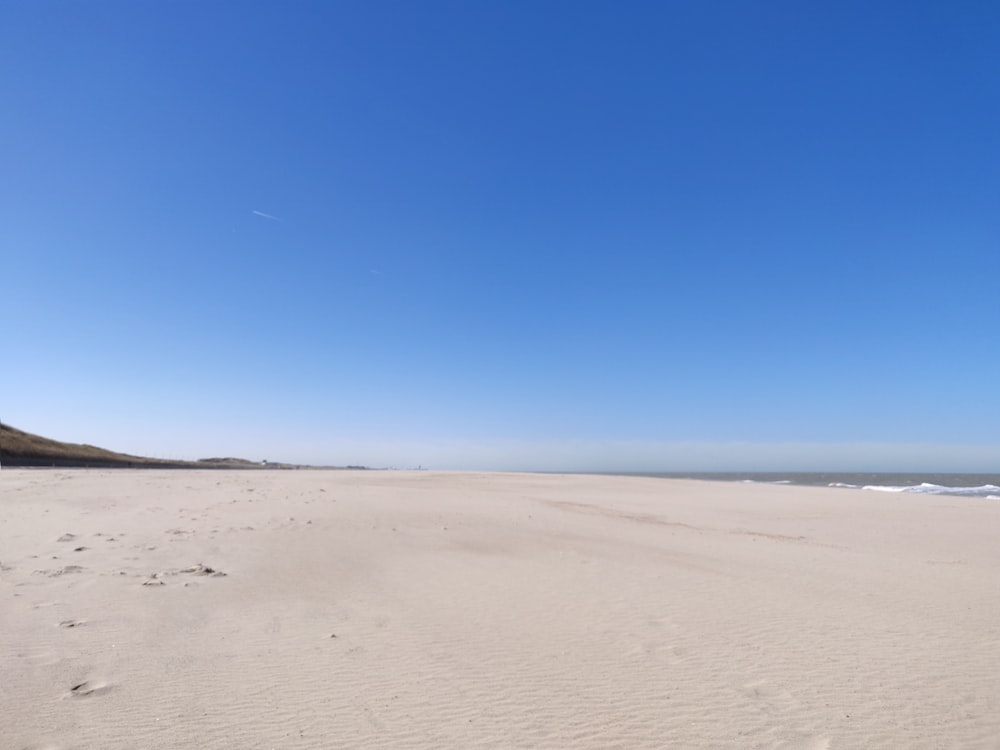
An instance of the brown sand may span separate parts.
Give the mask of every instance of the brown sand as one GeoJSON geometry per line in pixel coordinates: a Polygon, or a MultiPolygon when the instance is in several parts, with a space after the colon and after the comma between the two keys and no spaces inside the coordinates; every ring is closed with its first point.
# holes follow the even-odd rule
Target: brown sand
{"type": "Polygon", "coordinates": [[[1000,748],[1000,502],[977,499],[615,477],[438,473],[4,470],[0,474],[0,743],[3,749],[265,748],[1000,748]]]}

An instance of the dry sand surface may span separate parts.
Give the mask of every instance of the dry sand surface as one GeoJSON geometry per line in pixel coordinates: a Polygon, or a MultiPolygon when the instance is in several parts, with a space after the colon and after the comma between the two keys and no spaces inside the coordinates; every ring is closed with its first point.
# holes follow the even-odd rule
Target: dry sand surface
{"type": "Polygon", "coordinates": [[[622,477],[389,472],[4,470],[0,477],[0,748],[24,749],[293,748],[1000,748],[1000,501],[949,497],[622,477]]]}

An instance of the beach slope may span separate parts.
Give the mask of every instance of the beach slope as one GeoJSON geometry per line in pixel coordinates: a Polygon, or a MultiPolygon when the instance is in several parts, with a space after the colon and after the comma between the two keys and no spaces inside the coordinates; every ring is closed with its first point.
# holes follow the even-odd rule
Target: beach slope
{"type": "Polygon", "coordinates": [[[17,750],[347,748],[909,748],[1000,748],[1000,502],[973,498],[867,493],[862,491],[625,477],[409,472],[3,470],[0,474],[0,746],[17,750]]]}

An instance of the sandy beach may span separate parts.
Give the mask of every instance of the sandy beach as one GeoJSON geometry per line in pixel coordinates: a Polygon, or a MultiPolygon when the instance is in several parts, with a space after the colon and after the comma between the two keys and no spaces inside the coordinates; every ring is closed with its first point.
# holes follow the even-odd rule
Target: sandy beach
{"type": "Polygon", "coordinates": [[[0,747],[15,750],[121,750],[139,748],[775,748],[1000,748],[1000,502],[970,498],[886,494],[850,490],[602,476],[340,471],[113,471],[4,469],[0,474],[0,747]]]}

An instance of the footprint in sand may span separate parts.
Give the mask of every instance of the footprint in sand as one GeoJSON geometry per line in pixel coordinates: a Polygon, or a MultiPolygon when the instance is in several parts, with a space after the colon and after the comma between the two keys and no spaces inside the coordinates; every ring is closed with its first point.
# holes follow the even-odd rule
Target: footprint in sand
{"type": "Polygon", "coordinates": [[[100,680],[86,680],[71,687],[70,692],[71,695],[81,697],[99,695],[107,692],[111,690],[111,684],[100,680]]]}
{"type": "Polygon", "coordinates": [[[70,619],[68,620],[64,620],[58,623],[58,627],[66,629],[70,629],[82,626],[85,621],[79,620],[70,619]]]}
{"type": "Polygon", "coordinates": [[[76,539],[76,535],[72,533],[66,532],[56,540],[59,542],[67,542],[72,541],[76,539]]]}
{"type": "Polygon", "coordinates": [[[743,684],[743,689],[749,697],[772,704],[777,703],[789,703],[794,701],[792,694],[787,691],[773,687],[765,680],[761,679],[743,684]]]}
{"type": "Polygon", "coordinates": [[[218,577],[224,577],[228,574],[201,563],[195,565],[181,570],[179,571],[182,573],[218,577]]]}
{"type": "Polygon", "coordinates": [[[35,570],[33,573],[45,575],[48,577],[57,577],[69,574],[79,573],[85,570],[84,567],[77,565],[68,565],[55,570],[35,570]]]}

